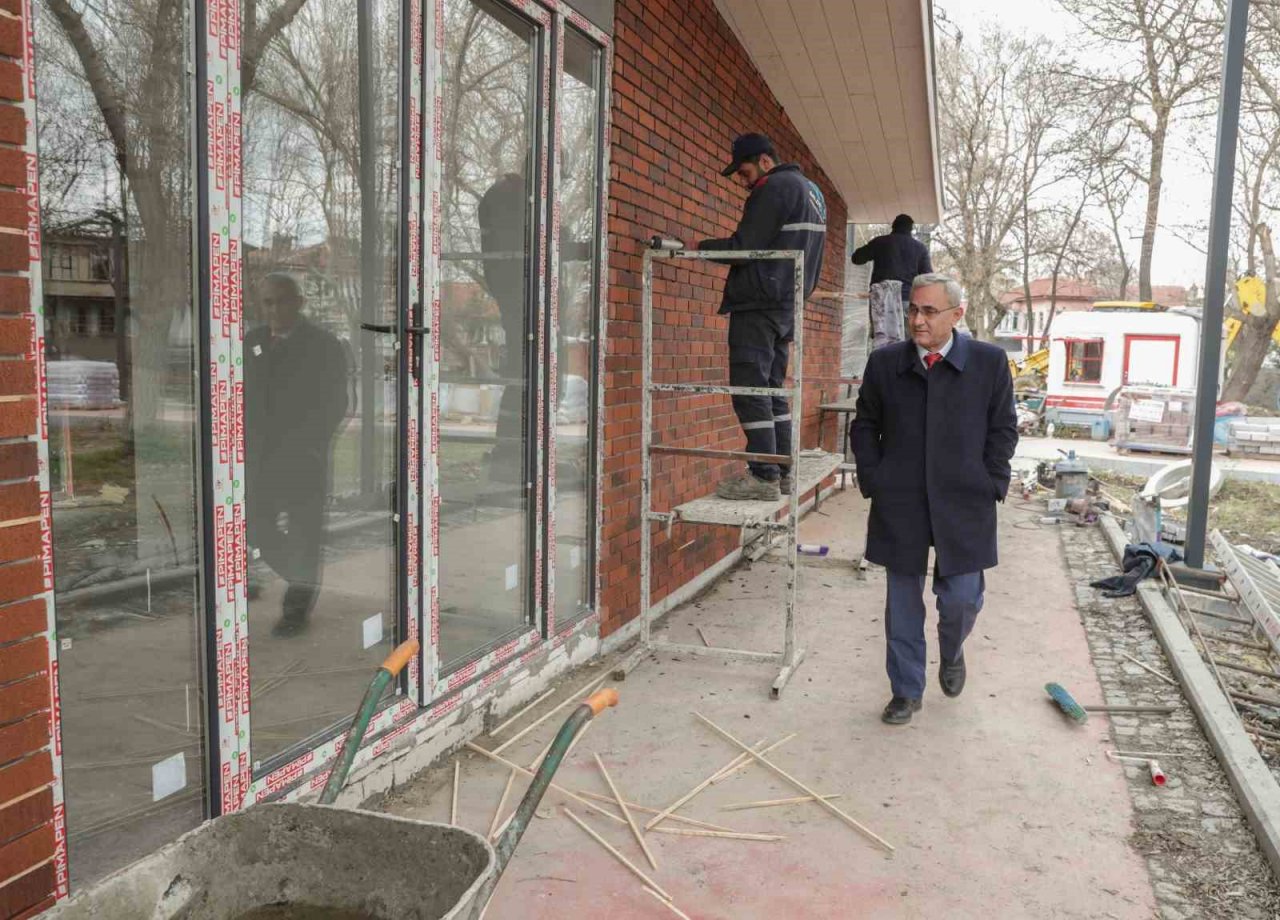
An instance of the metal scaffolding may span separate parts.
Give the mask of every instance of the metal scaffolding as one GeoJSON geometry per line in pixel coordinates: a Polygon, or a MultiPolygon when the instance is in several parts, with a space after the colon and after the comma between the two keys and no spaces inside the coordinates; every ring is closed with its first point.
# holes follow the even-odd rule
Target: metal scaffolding
{"type": "Polygon", "coordinates": [[[777,664],[780,668],[770,693],[776,700],[806,655],[798,645],[796,623],[799,496],[829,476],[841,459],[838,455],[801,456],[800,445],[804,367],[804,255],[799,250],[687,251],[678,242],[655,240],[652,248],[645,250],[643,262],[642,446],[640,600],[641,635],[639,648],[620,670],[628,672],[652,651],[667,651],[693,656],[777,664]],[[792,260],[794,266],[795,356],[791,387],[743,387],[703,384],[653,382],[653,262],[679,259],[710,261],[792,260]],[[677,523],[717,525],[760,531],[766,542],[785,537],[788,570],[782,652],[766,652],[655,641],[651,633],[652,524],[665,524],[668,530],[677,523]],[[653,393],[671,393],[782,396],[791,397],[791,451],[789,456],[653,444],[653,393]],[[663,454],[790,464],[794,485],[790,495],[778,502],[701,499],[664,512],[652,509],[652,455],[663,454]],[[778,511],[785,509],[785,519],[777,520],[778,511]]]}

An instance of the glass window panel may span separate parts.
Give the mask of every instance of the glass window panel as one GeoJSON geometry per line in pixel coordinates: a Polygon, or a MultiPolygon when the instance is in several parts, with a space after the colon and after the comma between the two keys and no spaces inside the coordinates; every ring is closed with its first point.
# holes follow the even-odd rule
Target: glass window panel
{"type": "MultiPolygon", "coordinates": [[[[400,5],[392,0],[309,0],[268,43],[244,95],[244,236],[246,501],[249,551],[249,639],[253,717],[251,741],[255,768],[345,718],[397,635],[397,526],[392,517],[396,499],[398,359],[395,334],[366,328],[397,323],[400,5]]],[[[256,5],[259,28],[276,19],[277,5],[256,5]]]]}
{"type": "Polygon", "coordinates": [[[70,8],[56,3],[35,5],[42,234],[49,263],[44,286],[48,369],[53,529],[67,830],[72,887],[81,887],[155,849],[201,821],[206,813],[206,743],[197,540],[196,344],[192,336],[192,80],[186,68],[191,13],[187,4],[123,0],[80,7],[84,29],[64,28],[70,8]],[[120,101],[105,114],[98,101],[120,101]]]}
{"type": "Polygon", "coordinates": [[[561,628],[589,613],[594,550],[593,499],[594,416],[597,369],[594,362],[598,290],[599,254],[596,242],[600,192],[601,94],[602,49],[574,29],[565,30],[564,70],[558,110],[561,121],[560,237],[558,355],[558,401],[554,418],[557,456],[555,518],[556,626],[561,628]]]}
{"type": "Polygon", "coordinates": [[[540,34],[535,26],[494,1],[445,0],[444,105],[442,197],[443,225],[441,329],[440,566],[440,657],[447,671],[529,624],[531,605],[530,525],[533,448],[530,400],[534,353],[530,340],[538,266],[533,242],[537,139],[536,118],[540,34]]]}

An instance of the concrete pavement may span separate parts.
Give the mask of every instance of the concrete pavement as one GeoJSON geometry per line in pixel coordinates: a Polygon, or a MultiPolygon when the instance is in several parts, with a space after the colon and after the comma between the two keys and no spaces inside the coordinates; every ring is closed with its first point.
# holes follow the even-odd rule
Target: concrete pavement
{"type": "MultiPolygon", "coordinates": [[[[961,699],[945,699],[936,686],[936,646],[931,640],[930,685],[923,710],[907,728],[884,727],[877,717],[889,694],[883,668],[883,574],[873,569],[863,580],[853,568],[809,567],[802,572],[802,623],[810,656],[779,702],[769,701],[770,667],[661,657],[644,664],[620,685],[621,706],[602,715],[556,778],[562,785],[608,794],[591,755],[598,751],[628,799],[662,808],[734,757],[736,751],[691,715],[698,710],[749,743],[799,734],[770,758],[823,793],[841,793],[840,806],[898,848],[891,857],[814,804],[748,811],[722,811],[725,804],[798,795],[757,765],[699,795],[680,813],[740,830],[785,834],[786,841],[767,843],[648,834],[659,868],[652,875],[693,918],[1148,918],[1156,908],[1145,862],[1128,844],[1133,815],[1122,768],[1105,760],[1109,724],[1097,715],[1085,726],[1070,725],[1047,700],[1041,685],[1055,679],[1085,702],[1102,698],[1054,529],[1030,525],[1029,515],[1010,506],[1002,511],[1002,566],[988,575],[988,601],[967,648],[970,681],[961,699]]],[[[560,920],[564,917],[671,917],[604,849],[560,814],[563,798],[550,791],[499,887],[488,920],[560,920]]],[[[676,641],[697,642],[700,625],[711,643],[761,649],[779,647],[783,568],[770,561],[732,572],[701,598],[671,613],[667,626],[676,641]]],[[[854,559],[861,553],[866,504],[853,490],[834,496],[801,528],[804,542],[829,544],[832,558],[854,559]]],[[[485,832],[508,776],[502,768],[464,752],[458,822],[485,832]]],[[[448,820],[452,766],[449,762],[394,793],[383,805],[395,813],[435,820],[448,820]]],[[[610,842],[649,871],[628,830],[572,807],[610,842]]],[[[510,749],[514,760],[527,763],[549,739],[561,719],[553,718],[510,749]]],[[[562,694],[583,684],[583,675],[565,680],[562,694]]]]}

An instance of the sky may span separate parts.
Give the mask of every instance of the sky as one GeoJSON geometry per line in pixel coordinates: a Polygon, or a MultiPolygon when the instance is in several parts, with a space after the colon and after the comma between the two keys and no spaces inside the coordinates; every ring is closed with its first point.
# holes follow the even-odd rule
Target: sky
{"type": "MultiPolygon", "coordinates": [[[[1212,175],[1203,153],[1195,148],[1212,149],[1212,123],[1198,122],[1175,131],[1166,152],[1164,187],[1161,201],[1160,228],[1156,238],[1152,270],[1153,284],[1204,285],[1205,254],[1179,238],[1178,234],[1192,235],[1191,226],[1197,223],[1207,225],[1210,206],[1212,175]],[[1195,132],[1201,136],[1199,145],[1192,139],[1195,132]]],[[[1079,51],[1085,39],[1077,22],[1053,0],[935,0],[935,12],[965,32],[976,33],[984,22],[993,22],[1005,29],[1028,37],[1051,36],[1079,51]]],[[[1133,200],[1127,222],[1132,236],[1140,235],[1146,190],[1140,188],[1133,200]]],[[[1140,248],[1140,239],[1131,239],[1126,250],[1135,268],[1140,248]]],[[[1099,53],[1092,53],[1096,63],[1106,59],[1099,53]]],[[[1086,51],[1079,55],[1087,62],[1092,54],[1086,51]]]]}

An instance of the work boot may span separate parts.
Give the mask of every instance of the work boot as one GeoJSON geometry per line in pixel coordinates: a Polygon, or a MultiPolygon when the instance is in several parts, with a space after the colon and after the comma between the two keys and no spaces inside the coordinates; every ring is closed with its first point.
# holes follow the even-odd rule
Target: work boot
{"type": "Polygon", "coordinates": [[[794,481],[790,470],[783,472],[779,481],[779,488],[781,495],[787,496],[791,495],[794,488],[794,481]]]}
{"type": "Polygon", "coordinates": [[[910,722],[913,714],[922,708],[922,700],[894,696],[886,706],[882,714],[882,722],[893,725],[904,725],[910,722]]]}
{"type": "Polygon", "coordinates": [[[749,501],[778,501],[781,496],[778,482],[761,479],[749,473],[738,477],[731,477],[720,482],[716,489],[717,497],[728,500],[749,501]]]}

